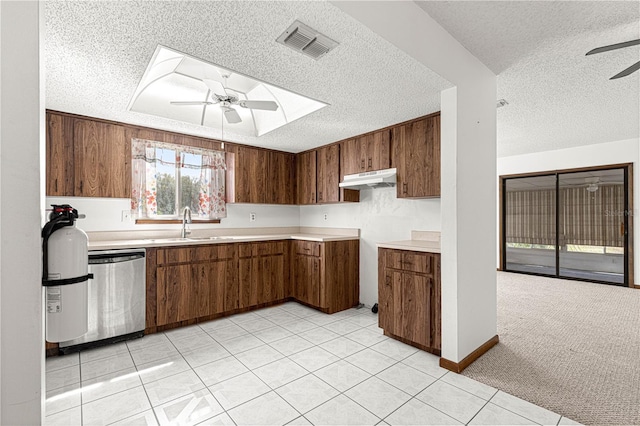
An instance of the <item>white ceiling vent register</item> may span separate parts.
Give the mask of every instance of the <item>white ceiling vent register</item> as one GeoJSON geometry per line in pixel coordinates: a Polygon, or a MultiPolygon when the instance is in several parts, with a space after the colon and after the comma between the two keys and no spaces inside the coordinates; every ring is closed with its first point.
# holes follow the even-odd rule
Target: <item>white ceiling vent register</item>
{"type": "Polygon", "coordinates": [[[317,60],[323,56],[338,45],[337,42],[322,34],[310,27],[297,20],[287,29],[287,30],[276,39],[276,41],[308,56],[317,60]]]}

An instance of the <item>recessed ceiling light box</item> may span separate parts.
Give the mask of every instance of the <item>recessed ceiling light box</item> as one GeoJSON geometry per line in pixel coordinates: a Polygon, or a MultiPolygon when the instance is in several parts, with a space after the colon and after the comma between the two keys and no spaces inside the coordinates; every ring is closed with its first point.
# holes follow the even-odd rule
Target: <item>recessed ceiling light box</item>
{"type": "Polygon", "coordinates": [[[214,128],[221,128],[225,117],[224,130],[236,134],[250,136],[260,136],[329,105],[234,71],[160,45],[156,49],[127,109],[133,111],[214,128]]]}

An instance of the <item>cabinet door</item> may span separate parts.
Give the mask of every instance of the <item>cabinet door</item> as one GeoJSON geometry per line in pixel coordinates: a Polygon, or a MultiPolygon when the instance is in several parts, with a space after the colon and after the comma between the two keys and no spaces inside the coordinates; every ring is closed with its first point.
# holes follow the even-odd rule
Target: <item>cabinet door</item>
{"type": "Polygon", "coordinates": [[[88,120],[76,119],[74,126],[74,192],[76,196],[95,197],[130,198],[131,186],[131,177],[127,167],[129,161],[124,127],[88,120]]]}
{"type": "Polygon", "coordinates": [[[284,288],[285,284],[284,279],[284,255],[274,255],[270,256],[262,256],[254,259],[255,273],[258,291],[258,303],[266,303],[284,299],[284,288]]]}
{"type": "Polygon", "coordinates": [[[157,325],[159,326],[181,321],[191,318],[191,305],[190,296],[194,290],[192,287],[192,265],[186,264],[185,265],[169,266],[161,266],[157,268],[157,325]]]}
{"type": "Polygon", "coordinates": [[[74,196],[74,159],[73,136],[73,118],[60,115],[47,113],[46,154],[46,195],[51,196],[74,196]]]}
{"type": "Polygon", "coordinates": [[[400,329],[396,330],[400,336],[430,348],[431,344],[431,290],[433,283],[432,278],[409,273],[402,273],[401,289],[400,294],[401,302],[400,324],[395,323],[396,326],[400,325],[400,329]]]}
{"type": "Polygon", "coordinates": [[[316,203],[316,189],[317,183],[316,176],[317,172],[316,165],[316,151],[311,151],[305,153],[299,154],[297,158],[297,191],[298,195],[297,199],[297,203],[303,205],[316,203]]]}
{"type": "Polygon", "coordinates": [[[379,320],[379,326],[384,330],[393,334],[399,334],[395,325],[401,312],[399,306],[396,310],[396,303],[400,303],[399,297],[401,297],[400,291],[402,280],[402,273],[384,268],[379,279],[379,310],[378,314],[379,320]]]}
{"type": "Polygon", "coordinates": [[[339,145],[335,144],[320,148],[317,152],[317,163],[318,167],[317,174],[317,186],[318,192],[317,199],[318,203],[338,202],[340,193],[339,188],[339,145]]]}
{"type": "Polygon", "coordinates": [[[294,297],[299,300],[314,306],[319,306],[320,302],[320,259],[316,257],[310,256],[296,255],[295,259],[294,274],[294,297]]]}
{"type": "Polygon", "coordinates": [[[269,166],[267,182],[268,190],[266,194],[267,198],[265,202],[269,204],[295,204],[296,191],[295,178],[295,155],[281,152],[269,151],[269,166]]]}
{"type": "Polygon", "coordinates": [[[360,138],[352,139],[346,141],[342,144],[341,155],[342,161],[341,165],[343,174],[346,175],[357,174],[364,170],[365,162],[361,154],[361,149],[360,138]]]}
{"type": "Polygon", "coordinates": [[[438,115],[413,122],[393,129],[393,138],[395,149],[395,163],[397,170],[397,198],[417,198],[440,197],[440,116],[438,115]]]}
{"type": "Polygon", "coordinates": [[[234,181],[235,185],[234,191],[236,203],[266,203],[266,174],[269,160],[268,151],[241,146],[234,147],[235,155],[234,173],[235,175],[234,181]]]}
{"type": "Polygon", "coordinates": [[[384,130],[373,134],[367,139],[366,156],[366,171],[382,170],[390,167],[390,130],[384,130]]]}

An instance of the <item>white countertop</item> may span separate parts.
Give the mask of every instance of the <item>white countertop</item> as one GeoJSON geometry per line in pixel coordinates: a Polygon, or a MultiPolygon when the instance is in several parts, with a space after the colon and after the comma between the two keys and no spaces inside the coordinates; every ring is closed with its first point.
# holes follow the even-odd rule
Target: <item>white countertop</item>
{"type": "Polygon", "coordinates": [[[428,241],[418,240],[404,240],[400,241],[396,241],[381,243],[377,244],[378,248],[386,248],[402,250],[416,251],[434,253],[441,253],[441,248],[439,242],[428,241]]]}
{"type": "Polygon", "coordinates": [[[89,250],[129,249],[133,248],[175,246],[201,245],[204,244],[218,244],[261,241],[286,240],[290,239],[320,242],[337,241],[356,240],[360,239],[358,235],[350,235],[346,232],[342,235],[334,233],[321,233],[299,232],[297,233],[280,233],[247,235],[206,236],[200,237],[196,236],[184,238],[169,238],[163,237],[153,238],[121,239],[90,239],[88,246],[89,250]]]}
{"type": "Polygon", "coordinates": [[[411,234],[412,239],[408,240],[386,242],[377,244],[377,248],[385,248],[403,250],[416,251],[434,253],[441,253],[441,249],[440,232],[434,231],[412,231],[411,234]]]}

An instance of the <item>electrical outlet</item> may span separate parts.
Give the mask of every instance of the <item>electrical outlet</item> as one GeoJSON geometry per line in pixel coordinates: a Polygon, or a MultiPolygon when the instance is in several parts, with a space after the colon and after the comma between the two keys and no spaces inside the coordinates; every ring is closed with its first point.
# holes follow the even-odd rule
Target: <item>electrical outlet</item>
{"type": "Polygon", "coordinates": [[[130,222],[131,220],[131,210],[122,210],[121,217],[121,221],[124,222],[130,222]]]}
{"type": "Polygon", "coordinates": [[[250,222],[255,222],[256,220],[256,213],[250,213],[250,222]]]}
{"type": "Polygon", "coordinates": [[[328,220],[328,215],[329,214],[325,213],[323,214],[323,218],[325,221],[328,220]]]}

